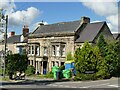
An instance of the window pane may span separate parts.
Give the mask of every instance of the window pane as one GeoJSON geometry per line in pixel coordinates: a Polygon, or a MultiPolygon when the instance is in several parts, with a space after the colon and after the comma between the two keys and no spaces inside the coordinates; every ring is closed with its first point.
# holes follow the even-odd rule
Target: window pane
{"type": "Polygon", "coordinates": [[[52,45],[52,55],[55,56],[55,45],[52,45]]]}
{"type": "Polygon", "coordinates": [[[36,55],[39,55],[40,50],[39,52],[39,46],[36,46],[35,53],[36,51],[36,55]]]}
{"type": "Polygon", "coordinates": [[[65,45],[61,45],[61,56],[65,56],[65,45]]]}
{"type": "Polygon", "coordinates": [[[47,47],[44,47],[44,56],[47,56],[47,47]]]}
{"type": "Polygon", "coordinates": [[[34,54],[34,46],[32,46],[32,54],[34,54]]]}
{"type": "Polygon", "coordinates": [[[40,47],[38,45],[37,50],[37,55],[40,55],[40,47]]]}
{"type": "Polygon", "coordinates": [[[58,45],[56,45],[56,56],[59,56],[60,48],[60,46],[58,45]]]}
{"type": "Polygon", "coordinates": [[[31,54],[31,47],[29,45],[28,50],[28,54],[31,54]]]}

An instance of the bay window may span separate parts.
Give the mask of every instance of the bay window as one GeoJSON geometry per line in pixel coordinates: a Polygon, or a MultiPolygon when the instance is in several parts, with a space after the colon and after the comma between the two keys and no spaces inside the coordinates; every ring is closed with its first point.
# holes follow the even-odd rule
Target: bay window
{"type": "Polygon", "coordinates": [[[44,47],[44,56],[47,56],[47,47],[44,47]]]}

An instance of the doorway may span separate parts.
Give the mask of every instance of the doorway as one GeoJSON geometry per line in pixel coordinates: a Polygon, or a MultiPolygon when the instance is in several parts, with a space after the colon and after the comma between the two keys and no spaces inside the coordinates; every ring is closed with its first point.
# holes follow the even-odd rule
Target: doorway
{"type": "Polygon", "coordinates": [[[47,74],[47,61],[43,61],[43,74],[47,74]]]}

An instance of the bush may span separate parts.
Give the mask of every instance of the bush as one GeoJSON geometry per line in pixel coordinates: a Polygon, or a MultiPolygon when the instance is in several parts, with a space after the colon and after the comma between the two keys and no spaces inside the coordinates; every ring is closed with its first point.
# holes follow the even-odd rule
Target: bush
{"type": "Polygon", "coordinates": [[[31,65],[30,64],[27,68],[27,70],[25,72],[27,76],[29,76],[35,74],[35,67],[31,65]]]}
{"type": "Polygon", "coordinates": [[[49,71],[46,75],[46,78],[53,78],[53,74],[51,70],[50,73],[49,71]]]}
{"type": "Polygon", "coordinates": [[[80,74],[81,77],[80,77],[82,81],[87,80],[95,80],[95,74],[80,74]]]}
{"type": "Polygon", "coordinates": [[[63,65],[59,67],[61,71],[65,69],[65,66],[63,65]]]}
{"type": "Polygon", "coordinates": [[[75,58],[75,64],[77,73],[77,77],[80,78],[82,79],[80,80],[94,80],[101,79],[105,79],[110,77],[110,74],[109,74],[106,60],[103,58],[99,49],[97,46],[93,47],[87,42],[85,42],[82,48],[83,49],[79,49],[79,47],[75,52],[75,56],[74,54],[75,58]],[[93,74],[83,74],[87,71],[94,71],[97,73],[93,74]]]}

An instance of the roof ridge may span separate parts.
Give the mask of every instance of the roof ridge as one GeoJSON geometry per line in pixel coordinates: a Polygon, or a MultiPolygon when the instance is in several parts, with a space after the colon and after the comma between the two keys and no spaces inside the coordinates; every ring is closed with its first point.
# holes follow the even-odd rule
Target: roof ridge
{"type": "Polygon", "coordinates": [[[50,24],[44,25],[42,26],[47,26],[57,24],[68,23],[80,21],[82,20],[73,20],[75,21],[70,21],[58,22],[50,24]]]}

